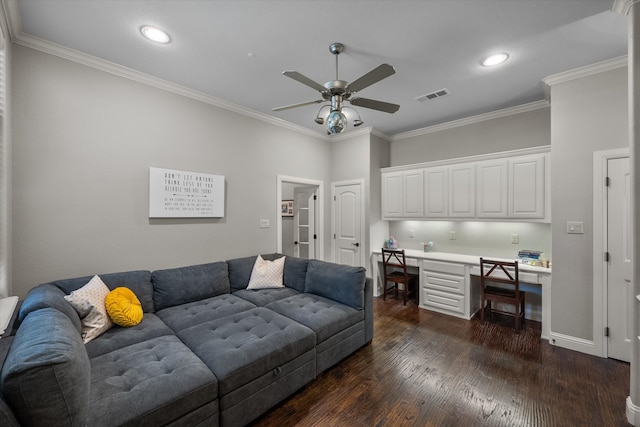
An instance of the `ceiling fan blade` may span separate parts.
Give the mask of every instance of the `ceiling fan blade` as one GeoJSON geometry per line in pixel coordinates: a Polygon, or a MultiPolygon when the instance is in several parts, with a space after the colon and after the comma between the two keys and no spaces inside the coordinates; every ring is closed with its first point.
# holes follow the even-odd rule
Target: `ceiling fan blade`
{"type": "Polygon", "coordinates": [[[399,105],[376,100],[364,98],[353,98],[349,100],[351,104],[357,106],[370,109],[381,111],[389,113],[395,113],[400,107],[399,105]]]}
{"type": "Polygon", "coordinates": [[[370,71],[353,82],[349,84],[347,89],[352,92],[357,92],[385,78],[395,74],[395,69],[391,65],[384,63],[370,71]]]}
{"type": "Polygon", "coordinates": [[[282,74],[299,82],[321,92],[326,92],[327,90],[325,87],[307,77],[296,71],[284,71],[282,74]]]}
{"type": "Polygon", "coordinates": [[[277,107],[272,109],[273,112],[281,111],[298,107],[321,103],[326,101],[323,99],[319,100],[311,101],[300,103],[283,106],[277,107]]]}

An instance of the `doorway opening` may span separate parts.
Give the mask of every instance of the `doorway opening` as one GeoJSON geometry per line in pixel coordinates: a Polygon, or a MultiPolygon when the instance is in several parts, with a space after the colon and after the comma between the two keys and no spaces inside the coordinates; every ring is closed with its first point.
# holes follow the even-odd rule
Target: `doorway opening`
{"type": "Polygon", "coordinates": [[[277,175],[277,193],[276,197],[277,213],[277,252],[285,255],[305,258],[324,259],[324,225],[323,214],[324,210],[323,197],[324,190],[322,181],[303,178],[277,175]]]}

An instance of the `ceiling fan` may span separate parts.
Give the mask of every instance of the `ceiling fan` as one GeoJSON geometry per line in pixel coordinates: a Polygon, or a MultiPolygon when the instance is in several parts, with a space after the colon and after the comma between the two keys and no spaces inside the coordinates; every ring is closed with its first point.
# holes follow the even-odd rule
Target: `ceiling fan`
{"type": "MultiPolygon", "coordinates": [[[[350,83],[338,78],[338,56],[344,49],[344,45],[340,43],[332,43],[329,48],[330,52],[335,56],[336,78],[322,85],[296,71],[283,71],[284,75],[310,87],[320,92],[322,99],[278,107],[272,111],[281,111],[293,108],[330,101],[331,104],[322,107],[315,120],[319,124],[325,124],[325,118],[320,117],[320,113],[325,107],[330,107],[330,113],[326,119],[328,134],[343,132],[347,124],[347,119],[343,112],[343,102],[348,101],[351,105],[391,113],[398,111],[399,105],[371,99],[352,96],[357,92],[394,74],[395,70],[392,66],[386,63],[382,64],[350,83]]],[[[363,123],[358,114],[358,119],[354,120],[353,125],[358,126],[363,123]]]]}

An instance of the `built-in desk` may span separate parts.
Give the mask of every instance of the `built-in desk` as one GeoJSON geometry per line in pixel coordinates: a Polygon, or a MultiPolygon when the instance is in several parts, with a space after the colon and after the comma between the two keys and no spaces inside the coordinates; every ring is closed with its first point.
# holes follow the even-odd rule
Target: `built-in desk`
{"type": "MultiPolygon", "coordinates": [[[[420,275],[419,290],[419,307],[467,319],[471,318],[480,309],[479,256],[440,252],[429,252],[407,249],[405,253],[408,266],[420,275]]],[[[526,318],[542,322],[542,338],[548,339],[550,322],[550,303],[551,269],[520,264],[518,269],[523,291],[532,294],[525,307],[526,318]]],[[[382,261],[381,250],[375,250],[371,256],[372,277],[375,279],[374,296],[380,295],[382,261]]],[[[483,255],[500,261],[502,258],[483,255]]]]}

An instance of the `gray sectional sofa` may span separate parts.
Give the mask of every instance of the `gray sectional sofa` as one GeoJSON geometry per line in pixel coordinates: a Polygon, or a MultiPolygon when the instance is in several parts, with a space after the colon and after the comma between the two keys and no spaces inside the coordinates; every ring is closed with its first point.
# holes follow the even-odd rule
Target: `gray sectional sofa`
{"type": "MultiPolygon", "coordinates": [[[[206,264],[158,271],[138,271],[99,275],[110,289],[121,286],[132,289],[143,306],[144,315],[141,324],[127,328],[116,326],[86,345],[82,342],[80,317],[63,296],[85,285],[91,277],[62,280],[40,285],[32,289],[23,302],[17,317],[15,335],[0,339],[0,357],[6,357],[1,372],[0,425],[113,426],[129,425],[214,426],[240,426],[249,423],[314,379],[319,374],[372,340],[373,324],[371,280],[366,278],[364,269],[320,261],[286,257],[284,269],[284,288],[246,290],[256,256],[206,264]]],[[[273,254],[262,258],[272,260],[283,255],[273,254]]]]}

